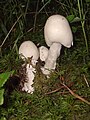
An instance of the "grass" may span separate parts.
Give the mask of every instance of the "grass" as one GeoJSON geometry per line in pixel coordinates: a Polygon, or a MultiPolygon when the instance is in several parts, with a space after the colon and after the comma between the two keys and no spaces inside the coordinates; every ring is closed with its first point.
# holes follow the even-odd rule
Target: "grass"
{"type": "Polygon", "coordinates": [[[49,1],[49,2],[45,0],[41,2],[39,1],[29,1],[22,0],[24,1],[9,0],[9,2],[5,1],[5,3],[1,0],[0,11],[0,16],[1,14],[0,23],[1,27],[0,28],[1,33],[0,34],[0,44],[1,48],[0,55],[0,73],[13,70],[15,71],[15,76],[18,76],[20,74],[18,72],[22,63],[23,62],[19,59],[18,52],[18,48],[22,41],[28,40],[32,40],[35,44],[46,45],[44,40],[43,31],[43,27],[46,20],[50,15],[58,13],[63,15],[70,19],[70,24],[72,28],[73,32],[74,40],[74,46],[69,49],[63,47],[60,56],[57,61],[57,67],[55,72],[51,74],[50,78],[48,79],[41,73],[39,68],[37,66],[37,74],[34,83],[35,91],[33,95],[29,94],[19,91],[15,83],[12,85],[13,80],[16,81],[16,78],[10,79],[8,81],[4,87],[5,91],[4,97],[5,99],[4,104],[0,108],[0,119],[3,120],[90,120],[90,105],[89,105],[70,93],[64,86],[63,88],[62,82],[70,88],[73,92],[77,94],[81,97],[90,102],[90,47],[90,43],[89,39],[90,33],[89,34],[90,28],[90,24],[89,20],[90,12],[89,14],[90,6],[90,2],[87,0],[81,4],[79,0],[72,2],[72,0],[65,1],[54,0],[56,1],[49,1]],[[82,21],[83,18],[85,14],[85,21],[82,21]],[[88,44],[88,47],[84,44],[88,44]],[[82,10],[80,14],[80,9],[82,10]],[[80,19],[75,19],[78,17],[80,19]],[[73,20],[72,18],[73,15],[73,20]]]}
{"type": "Polygon", "coordinates": [[[87,56],[87,59],[85,64],[84,62],[84,57],[86,58],[83,54],[80,53],[75,50],[70,51],[66,49],[67,51],[66,53],[62,53],[66,50],[62,51],[61,58],[60,58],[57,60],[61,62],[57,65],[57,71],[53,73],[49,79],[46,79],[39,71],[39,74],[37,74],[34,85],[36,90],[32,95],[18,91],[19,90],[14,88],[14,90],[13,91],[8,93],[8,91],[6,88],[5,97],[5,101],[4,105],[0,107],[0,112],[1,110],[0,116],[2,116],[9,120],[35,120],[33,119],[40,120],[74,120],[72,119],[81,120],[89,120],[90,118],[90,105],[89,105],[78,99],[74,96],[70,94],[68,90],[64,88],[59,90],[57,90],[57,89],[62,87],[60,79],[63,78],[64,82],[69,88],[80,96],[84,98],[89,101],[90,97],[90,87],[87,86],[85,79],[90,83],[89,81],[90,77],[89,72],[90,67],[89,65],[90,63],[87,56]],[[71,53],[72,54],[70,56],[69,53],[71,53]],[[52,92],[56,90],[58,91],[54,92],[52,92]],[[74,56],[73,54],[72,56],[73,52],[74,51],[74,56]],[[73,58],[77,57],[76,58],[76,59],[73,58]],[[82,64],[81,62],[82,60],[82,64]]]}
{"type": "MultiPolygon", "coordinates": [[[[9,120],[29,120],[35,120],[33,119],[40,120],[46,120],[50,119],[51,120],[67,120],[71,119],[71,120],[75,119],[84,120],[89,120],[90,118],[89,113],[90,115],[90,107],[88,104],[84,103],[81,101],[72,96],[69,92],[64,89],[64,90],[59,91],[55,93],[47,95],[44,94],[46,93],[40,93],[40,91],[36,91],[35,93],[31,95],[24,93],[22,93],[16,90],[13,91],[9,97],[8,95],[8,102],[6,106],[1,107],[1,116],[3,116],[7,118],[9,120]]],[[[72,88],[77,90],[76,92],[80,95],[89,100],[90,94],[90,90],[85,84],[85,82],[80,81],[75,84],[75,81],[72,88]],[[80,84],[81,82],[81,86],[80,84]]],[[[54,86],[52,83],[52,81],[49,81],[48,90],[50,90],[58,86],[54,86]]],[[[54,80],[53,83],[56,83],[54,80]]]]}

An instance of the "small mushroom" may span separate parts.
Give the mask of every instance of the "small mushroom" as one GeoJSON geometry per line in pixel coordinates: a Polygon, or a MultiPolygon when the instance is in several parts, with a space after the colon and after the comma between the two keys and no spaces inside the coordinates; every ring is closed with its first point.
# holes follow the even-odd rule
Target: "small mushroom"
{"type": "MultiPolygon", "coordinates": [[[[31,41],[26,41],[22,43],[19,48],[19,53],[21,58],[25,61],[25,59],[28,61],[26,65],[26,75],[25,81],[23,86],[22,91],[26,91],[27,93],[31,93],[32,94],[34,90],[34,88],[32,86],[36,71],[35,68],[35,66],[39,57],[39,53],[38,49],[35,44],[31,41]]],[[[22,67],[25,66],[25,65],[22,65],[22,67]]]]}
{"type": "Polygon", "coordinates": [[[42,69],[43,73],[47,75],[50,74],[50,71],[55,69],[56,67],[56,61],[60,54],[60,51],[62,47],[62,45],[68,48],[72,47],[70,46],[73,45],[73,37],[72,32],[70,28],[69,24],[67,20],[64,16],[60,15],[53,15],[49,17],[46,22],[44,29],[44,34],[46,43],[50,48],[48,54],[48,56],[45,62],[44,68],[42,69]]]}
{"type": "Polygon", "coordinates": [[[39,47],[40,59],[42,61],[46,61],[46,60],[48,56],[48,48],[44,47],[46,46],[43,46],[39,47]]]}

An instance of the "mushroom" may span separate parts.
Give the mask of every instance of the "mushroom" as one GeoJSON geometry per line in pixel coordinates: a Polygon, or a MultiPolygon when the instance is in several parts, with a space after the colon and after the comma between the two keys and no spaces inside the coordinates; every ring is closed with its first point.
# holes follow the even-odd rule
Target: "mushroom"
{"type": "Polygon", "coordinates": [[[68,48],[72,47],[70,46],[73,45],[73,37],[72,32],[70,28],[69,24],[67,20],[64,16],[60,15],[53,15],[49,17],[46,22],[44,29],[44,33],[45,39],[47,46],[51,47],[50,48],[48,54],[48,56],[45,62],[44,68],[42,69],[43,73],[47,75],[50,74],[50,71],[55,69],[56,67],[56,61],[60,54],[60,51],[62,47],[62,45],[68,48]]]}
{"type": "Polygon", "coordinates": [[[42,61],[46,61],[46,60],[48,56],[48,48],[44,47],[46,46],[43,46],[39,47],[40,59],[42,61]]]}
{"type": "Polygon", "coordinates": [[[20,45],[19,50],[20,57],[24,60],[26,59],[24,58],[28,59],[26,58],[31,58],[32,57],[31,61],[32,65],[34,65],[35,66],[39,57],[39,53],[38,49],[35,44],[31,41],[25,41],[20,45]]]}
{"type": "MultiPolygon", "coordinates": [[[[39,57],[39,53],[38,49],[32,41],[26,41],[22,43],[19,48],[19,53],[21,58],[25,61],[25,59],[28,61],[26,65],[26,76],[25,81],[23,86],[22,91],[26,91],[27,93],[31,93],[32,94],[34,90],[34,88],[32,86],[36,71],[35,68],[37,61],[39,57]]],[[[24,66],[23,64],[22,67],[24,66]]]]}

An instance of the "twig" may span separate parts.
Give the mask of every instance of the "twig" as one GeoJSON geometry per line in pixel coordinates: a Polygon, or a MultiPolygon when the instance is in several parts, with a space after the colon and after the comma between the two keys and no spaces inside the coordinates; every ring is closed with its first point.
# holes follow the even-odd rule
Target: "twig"
{"type": "MultiPolygon", "coordinates": [[[[45,95],[49,95],[55,93],[59,91],[63,88],[66,88],[63,86],[61,87],[56,89],[50,92],[45,93],[45,95]]],[[[67,92],[58,92],[61,94],[65,94],[69,92],[67,92]]],[[[74,91],[76,91],[75,89],[74,91]]]]}
{"type": "Polygon", "coordinates": [[[86,103],[89,105],[90,105],[90,102],[86,100],[77,94],[76,94],[71,90],[63,83],[62,84],[73,96],[86,103]]]}
{"type": "Polygon", "coordinates": [[[83,75],[85,81],[87,85],[87,87],[89,87],[89,83],[88,82],[85,75],[83,75]]]}
{"type": "Polygon", "coordinates": [[[50,92],[44,94],[47,95],[57,92],[61,89],[65,87],[63,86],[61,86],[61,87],[54,90],[50,92]]]}
{"type": "Polygon", "coordinates": [[[20,15],[13,25],[8,33],[0,46],[1,49],[4,44],[9,35],[17,23],[21,17],[23,15],[20,15]]]}
{"type": "MultiPolygon", "coordinates": [[[[54,90],[47,93],[44,94],[47,95],[60,91],[62,88],[66,88],[63,86],[60,87],[54,90]]],[[[67,86],[71,87],[73,84],[74,83],[71,83],[67,86]]],[[[63,78],[59,78],[64,81],[64,78],[62,77],[63,78]]]]}

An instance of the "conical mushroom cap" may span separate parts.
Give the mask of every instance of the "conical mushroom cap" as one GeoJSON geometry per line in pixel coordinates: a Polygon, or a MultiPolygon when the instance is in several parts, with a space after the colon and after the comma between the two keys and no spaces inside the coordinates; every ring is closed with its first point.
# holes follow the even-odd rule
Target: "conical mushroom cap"
{"type": "Polygon", "coordinates": [[[72,32],[70,28],[69,24],[66,18],[60,15],[53,15],[47,19],[44,29],[44,33],[45,39],[47,45],[50,46],[55,42],[59,43],[65,46],[65,47],[69,47],[67,48],[71,47],[72,44],[73,46],[73,39],[72,32]]]}
{"type": "Polygon", "coordinates": [[[35,44],[31,41],[26,41],[22,43],[19,48],[19,54],[24,55],[20,57],[23,57],[21,58],[27,57],[25,58],[31,57],[35,60],[38,60],[39,56],[39,52],[35,44]]]}

